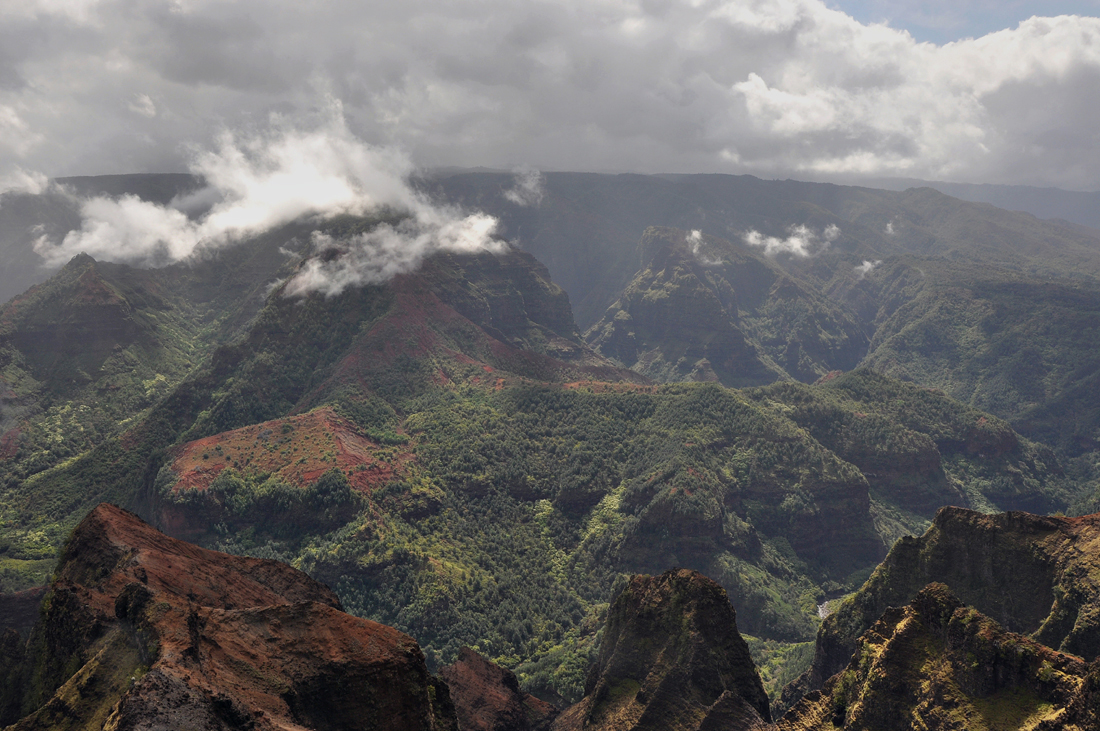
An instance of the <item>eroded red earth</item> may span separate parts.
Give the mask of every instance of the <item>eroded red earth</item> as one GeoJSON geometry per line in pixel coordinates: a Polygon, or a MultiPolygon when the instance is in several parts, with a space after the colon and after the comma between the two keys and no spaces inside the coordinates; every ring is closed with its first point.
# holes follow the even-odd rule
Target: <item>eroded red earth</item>
{"type": "Polygon", "coordinates": [[[308,486],[333,467],[344,472],[354,489],[368,492],[403,475],[414,457],[409,446],[389,447],[377,443],[362,435],[355,425],[327,406],[308,413],[262,423],[222,433],[182,445],[171,467],[179,477],[175,489],[207,489],[221,471],[230,466],[241,475],[270,474],[291,485],[308,486]]]}

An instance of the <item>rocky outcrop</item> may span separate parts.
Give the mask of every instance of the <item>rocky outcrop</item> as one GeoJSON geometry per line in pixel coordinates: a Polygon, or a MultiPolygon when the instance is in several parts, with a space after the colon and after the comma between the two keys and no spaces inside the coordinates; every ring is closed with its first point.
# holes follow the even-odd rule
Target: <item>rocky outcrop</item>
{"type": "Polygon", "coordinates": [[[460,731],[546,731],[558,713],[557,708],[521,690],[515,674],[483,657],[469,647],[463,647],[456,662],[440,670],[440,676],[447,682],[457,715],[460,731]]]}
{"type": "Polygon", "coordinates": [[[333,592],[302,573],[278,562],[232,556],[207,550],[164,536],[130,513],[109,505],[100,505],[78,526],[64,549],[57,574],[28,647],[24,685],[23,717],[14,727],[21,730],[53,728],[160,729],[345,729],[356,728],[437,730],[458,728],[445,684],[429,675],[418,643],[392,628],[345,614],[333,592]]]}
{"type": "Polygon", "coordinates": [[[1038,516],[1025,513],[984,514],[960,508],[942,508],[928,531],[921,538],[904,538],[897,543],[863,588],[826,619],[818,634],[814,661],[809,671],[784,691],[784,703],[792,703],[804,693],[822,686],[828,678],[844,669],[857,646],[858,637],[892,606],[905,606],[928,582],[944,583],[963,601],[1003,625],[1008,630],[1027,635],[1049,647],[1093,660],[1100,654],[1100,564],[1100,515],[1073,518],[1038,516]]]}
{"type": "Polygon", "coordinates": [[[556,731],[619,729],[741,729],[764,728],[770,719],[768,701],[746,645],[737,630],[735,613],[723,588],[697,572],[679,569],[657,576],[634,576],[610,608],[598,662],[590,671],[584,699],[561,714],[551,727],[556,731]]]}
{"type": "Polygon", "coordinates": [[[871,731],[907,731],[914,728],[960,731],[987,728],[1095,729],[1097,667],[1091,669],[1077,656],[1061,653],[1005,629],[979,612],[964,605],[945,585],[932,583],[922,590],[908,606],[889,609],[860,639],[846,669],[829,679],[822,690],[809,694],[777,723],[777,731],[809,731],[813,729],[855,728],[871,731]]]}

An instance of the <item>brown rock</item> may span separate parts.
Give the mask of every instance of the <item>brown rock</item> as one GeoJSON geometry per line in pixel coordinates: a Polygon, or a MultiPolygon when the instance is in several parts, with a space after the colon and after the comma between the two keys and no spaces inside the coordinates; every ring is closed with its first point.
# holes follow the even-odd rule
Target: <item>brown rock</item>
{"type": "Polygon", "coordinates": [[[1078,657],[1059,652],[1004,629],[994,621],[963,604],[945,585],[932,583],[922,590],[908,606],[888,609],[862,637],[846,668],[826,682],[823,691],[810,693],[778,721],[776,731],[824,731],[838,727],[874,731],[905,731],[916,728],[965,731],[982,728],[1094,729],[1098,711],[1097,674],[1078,657]]]}
{"type": "Polygon", "coordinates": [[[440,670],[440,674],[449,687],[452,700],[455,706],[461,731],[545,731],[558,713],[557,708],[521,690],[516,677],[510,670],[498,666],[468,647],[463,647],[456,662],[440,670]]]}
{"type": "Polygon", "coordinates": [[[784,689],[781,705],[788,707],[810,690],[820,689],[827,679],[844,669],[856,647],[858,638],[879,619],[888,607],[906,605],[926,585],[934,581],[947,585],[961,600],[1015,633],[1026,634],[1043,645],[1092,660],[1100,656],[1100,588],[1095,579],[1100,572],[1100,514],[1071,518],[1013,512],[991,515],[956,507],[945,507],[938,512],[930,529],[920,538],[901,538],[862,589],[825,620],[818,634],[813,665],[804,675],[784,689]]]}
{"type": "Polygon", "coordinates": [[[31,640],[30,666],[38,668],[30,684],[40,695],[29,697],[17,730],[67,726],[123,730],[154,729],[408,729],[457,729],[446,686],[429,675],[416,641],[392,628],[345,614],[332,591],[302,573],[278,562],[238,557],[207,550],[162,535],[129,512],[102,504],[79,525],[63,552],[58,574],[31,640]]]}
{"type": "Polygon", "coordinates": [[[590,674],[584,699],[561,714],[553,725],[554,731],[613,729],[617,731],[652,729],[713,730],[766,728],[770,716],[768,701],[746,644],[736,629],[736,614],[721,586],[697,572],[678,568],[658,577],[635,576],[613,604],[604,633],[599,660],[590,674]]]}

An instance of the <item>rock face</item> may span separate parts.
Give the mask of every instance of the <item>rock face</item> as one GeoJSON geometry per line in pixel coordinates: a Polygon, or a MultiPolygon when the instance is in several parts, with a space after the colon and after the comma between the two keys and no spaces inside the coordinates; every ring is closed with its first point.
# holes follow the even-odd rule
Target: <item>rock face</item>
{"type": "Polygon", "coordinates": [[[812,669],[784,691],[784,703],[791,703],[845,667],[857,646],[857,638],[890,607],[906,605],[929,582],[942,582],[962,600],[1014,632],[1026,634],[1042,644],[1092,660],[1100,654],[1100,590],[1095,579],[1100,573],[1100,515],[1071,518],[1038,516],[1020,512],[987,515],[960,508],[942,508],[925,536],[900,540],[862,589],[826,620],[819,632],[812,669]]]}
{"type": "Polygon", "coordinates": [[[527,693],[521,692],[516,676],[509,670],[498,666],[468,647],[460,649],[458,661],[441,669],[440,674],[448,685],[458,718],[460,731],[546,731],[558,713],[557,708],[527,693]]]}
{"type": "Polygon", "coordinates": [[[1100,663],[1090,668],[1079,657],[1060,653],[1004,629],[994,621],[963,604],[945,585],[932,583],[922,590],[908,606],[889,609],[861,638],[847,667],[828,681],[823,690],[809,694],[777,723],[777,731],[848,728],[876,731],[907,731],[914,728],[968,731],[972,729],[1077,729],[1096,728],[1097,714],[1096,681],[1100,663]]]}
{"type": "Polygon", "coordinates": [[[394,629],[345,614],[332,591],[298,571],[273,561],[237,557],[203,549],[165,536],[124,510],[105,504],[95,509],[75,530],[62,555],[58,571],[27,649],[22,718],[13,728],[200,729],[457,729],[445,684],[429,676],[417,642],[394,629]]]}
{"type": "Polygon", "coordinates": [[[554,731],[589,729],[741,729],[764,728],[770,719],[768,701],[745,642],[737,631],[735,613],[723,588],[697,572],[679,569],[657,576],[635,576],[614,602],[605,627],[598,663],[590,672],[584,699],[561,714],[553,725],[554,731]]]}

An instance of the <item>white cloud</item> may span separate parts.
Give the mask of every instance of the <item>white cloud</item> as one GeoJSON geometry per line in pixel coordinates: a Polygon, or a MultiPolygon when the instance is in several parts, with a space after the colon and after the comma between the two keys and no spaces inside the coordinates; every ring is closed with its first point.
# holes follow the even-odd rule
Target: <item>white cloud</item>
{"type": "Polygon", "coordinates": [[[859,265],[855,266],[853,270],[857,276],[857,279],[861,280],[867,275],[880,265],[883,264],[881,260],[865,260],[859,265]]]}
{"type": "Polygon", "coordinates": [[[508,166],[523,159],[540,168],[653,172],[729,171],[774,175],[860,174],[1100,188],[1100,135],[1094,122],[1100,79],[1100,18],[1030,18],[1014,28],[941,46],[916,42],[906,31],[856,21],[821,0],[569,0],[516,3],[493,0],[301,3],[272,0],[261,7],[212,0],[37,2],[0,8],[0,168],[16,163],[54,175],[180,169],[189,159],[183,141],[213,145],[212,129],[254,126],[276,110],[289,118],[308,117],[325,92],[342,100],[355,133],[378,145],[397,145],[422,164],[508,166]]]}
{"type": "Polygon", "coordinates": [[[42,193],[50,185],[47,177],[41,173],[25,170],[19,167],[15,167],[0,175],[0,194],[9,193],[28,193],[34,195],[42,193]]]}
{"type": "Polygon", "coordinates": [[[182,260],[208,248],[216,248],[296,220],[313,218],[318,220],[342,214],[362,215],[388,208],[403,213],[404,221],[340,243],[319,235],[314,243],[322,249],[340,247],[342,254],[329,261],[309,260],[287,288],[294,295],[316,290],[332,295],[352,284],[378,282],[416,267],[422,259],[435,251],[501,251],[506,245],[492,238],[497,220],[482,213],[468,214],[434,205],[406,183],[412,168],[407,158],[394,150],[367,145],[349,132],[339,105],[334,103],[319,125],[305,131],[276,118],[268,130],[245,135],[223,132],[215,149],[195,151],[191,169],[206,180],[208,188],[197,196],[214,203],[195,220],[182,211],[190,201],[177,201],[175,207],[163,206],[126,195],[118,199],[98,197],[82,202],[82,228],[69,233],[60,244],[41,238],[34,248],[51,265],[59,265],[81,251],[99,259],[140,263],[163,263],[182,260]]]}
{"type": "Polygon", "coordinates": [[[755,230],[747,231],[742,237],[744,242],[751,246],[762,248],[765,256],[773,257],[783,253],[802,258],[814,256],[826,250],[832,242],[838,238],[841,232],[836,224],[828,224],[820,235],[805,225],[795,225],[788,228],[788,236],[784,238],[766,236],[755,230]]]}
{"type": "Polygon", "coordinates": [[[135,96],[133,100],[127,105],[131,111],[147,118],[154,118],[157,114],[157,109],[155,104],[151,98],[146,94],[140,94],[135,96]]]}
{"type": "Polygon", "coordinates": [[[526,167],[521,167],[514,170],[515,183],[513,187],[504,192],[504,197],[511,202],[520,206],[537,206],[545,196],[544,179],[540,171],[534,168],[526,167]]]}
{"type": "Polygon", "coordinates": [[[700,230],[694,229],[686,235],[686,240],[691,246],[692,253],[696,260],[705,266],[720,266],[723,262],[722,258],[709,257],[702,251],[704,240],[700,230]]]}
{"type": "Polygon", "coordinates": [[[314,256],[306,260],[301,268],[288,282],[285,291],[288,296],[300,296],[314,291],[332,297],[349,287],[384,282],[397,275],[415,270],[427,256],[438,251],[473,253],[488,251],[496,253],[504,251],[507,245],[492,238],[498,224],[494,217],[480,214],[429,221],[414,216],[395,225],[384,224],[369,232],[339,241],[319,232],[314,232],[312,241],[314,254],[324,254],[329,251],[338,251],[338,256],[314,256]]]}
{"type": "Polygon", "coordinates": [[[6,152],[8,166],[12,165],[12,159],[22,158],[32,151],[43,139],[43,135],[32,128],[14,106],[10,105],[0,104],[0,151],[6,152]]]}

